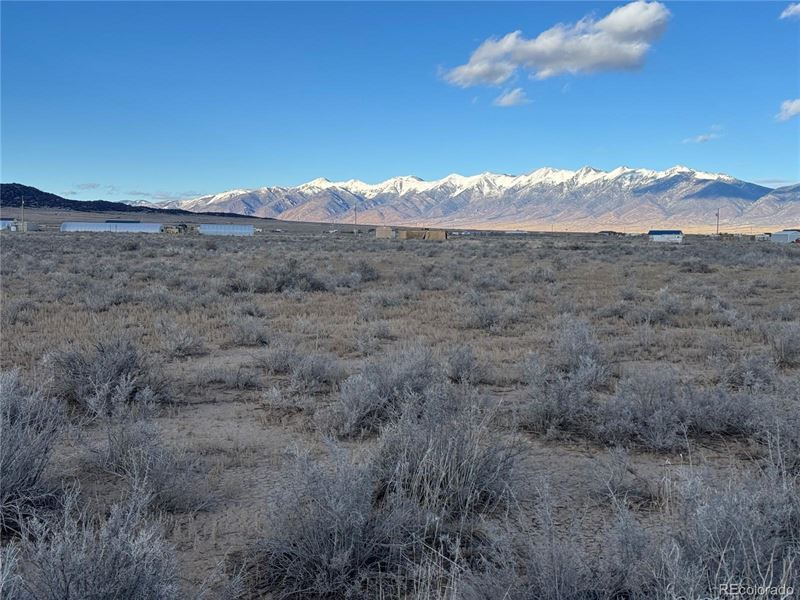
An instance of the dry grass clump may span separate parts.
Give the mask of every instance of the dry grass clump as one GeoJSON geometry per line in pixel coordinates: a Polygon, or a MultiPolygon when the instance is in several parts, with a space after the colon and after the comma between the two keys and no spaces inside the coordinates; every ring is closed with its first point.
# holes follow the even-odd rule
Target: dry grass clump
{"type": "Polygon", "coordinates": [[[286,480],[286,486],[276,504],[276,512],[272,517],[272,535],[252,548],[245,558],[245,580],[253,598],[270,593],[276,598],[307,597],[371,598],[380,590],[392,590],[405,576],[408,564],[421,550],[420,541],[414,538],[416,512],[410,504],[404,506],[399,503],[381,507],[374,506],[372,498],[373,489],[371,469],[368,465],[358,464],[342,453],[336,453],[332,467],[301,455],[286,480]]]}
{"type": "Polygon", "coordinates": [[[147,419],[114,423],[107,428],[107,446],[103,458],[103,464],[106,469],[123,477],[131,489],[138,489],[150,496],[150,504],[153,508],[170,513],[184,513],[205,509],[214,501],[213,494],[206,480],[207,473],[198,460],[193,458],[185,451],[175,450],[164,445],[159,438],[159,433],[147,419]]]}
{"type": "Polygon", "coordinates": [[[99,446],[93,449],[97,454],[104,469],[121,476],[132,490],[138,490],[147,494],[151,507],[168,512],[189,512],[199,510],[209,505],[213,497],[205,481],[205,473],[198,460],[192,459],[187,452],[174,450],[161,443],[159,432],[152,420],[154,409],[152,402],[129,403],[125,388],[119,388],[109,397],[105,410],[97,420],[104,434],[99,446]]]}
{"type": "Polygon", "coordinates": [[[579,434],[588,434],[595,418],[596,407],[592,399],[591,390],[595,387],[594,382],[603,380],[598,376],[599,367],[588,358],[576,371],[564,373],[550,367],[539,355],[531,354],[526,359],[523,369],[523,378],[527,382],[526,395],[527,402],[523,405],[520,416],[520,425],[527,430],[553,435],[559,432],[569,432],[579,434]]]}
{"type": "Polygon", "coordinates": [[[357,437],[376,432],[381,426],[399,415],[403,404],[409,397],[422,395],[432,384],[440,379],[438,365],[431,350],[420,344],[409,344],[396,351],[384,360],[368,363],[362,372],[351,376],[342,382],[340,391],[334,403],[323,417],[322,427],[341,437],[357,437]]]}
{"type": "Polygon", "coordinates": [[[586,322],[561,316],[556,323],[556,334],[545,358],[535,353],[528,354],[522,366],[523,378],[527,385],[527,402],[520,416],[522,426],[533,431],[552,434],[560,431],[588,435],[596,419],[596,406],[592,393],[607,386],[611,377],[611,371],[605,360],[600,345],[586,322]]]}
{"type": "Polygon", "coordinates": [[[576,371],[590,362],[600,366],[604,364],[604,359],[601,346],[588,322],[582,319],[576,319],[573,315],[560,315],[553,325],[554,333],[554,338],[548,353],[548,363],[559,370],[569,373],[576,371]]]}
{"type": "Polygon", "coordinates": [[[139,347],[129,339],[115,339],[110,341],[100,342],[88,347],[79,347],[51,353],[47,358],[53,374],[49,393],[67,404],[93,416],[99,416],[107,412],[114,396],[124,395],[125,401],[132,403],[163,402],[170,400],[167,380],[153,362],[149,361],[139,347]]]}
{"type": "Polygon", "coordinates": [[[289,258],[286,262],[278,266],[264,269],[255,276],[252,288],[253,293],[278,293],[293,290],[304,292],[328,291],[329,286],[320,275],[302,267],[296,258],[289,258]]]}
{"type": "Polygon", "coordinates": [[[190,330],[178,326],[174,324],[164,324],[163,328],[162,349],[170,358],[183,358],[208,354],[208,349],[204,338],[190,330]]]}
{"type": "MultiPolygon", "coordinates": [[[[454,406],[452,397],[426,406],[421,414],[410,403],[399,421],[382,433],[377,451],[357,460],[334,447],[331,468],[301,455],[287,481],[287,488],[276,502],[270,530],[272,534],[249,551],[244,559],[246,583],[253,597],[271,592],[275,598],[306,597],[356,598],[403,597],[419,583],[419,570],[445,556],[460,568],[490,560],[494,546],[484,520],[508,510],[512,506],[516,449],[489,433],[489,418],[470,402],[467,407],[454,406]]],[[[436,590],[441,573],[429,573],[428,587],[436,590]]]]}
{"type": "Polygon", "coordinates": [[[51,491],[42,486],[42,475],[51,457],[51,452],[59,432],[61,414],[58,406],[44,397],[41,393],[27,389],[20,380],[17,372],[2,372],[0,376],[0,532],[14,532],[19,533],[25,519],[35,514],[38,507],[49,503],[52,499],[51,491]]]}
{"type": "MultiPolygon", "coordinates": [[[[657,557],[658,569],[654,571],[655,585],[659,591],[668,590],[683,597],[697,597],[719,592],[720,586],[741,584],[770,588],[784,586],[798,589],[800,582],[800,493],[797,480],[784,472],[772,470],[759,477],[734,477],[721,486],[714,486],[701,479],[689,479],[682,488],[681,518],[657,557]]],[[[773,594],[767,592],[755,597],[768,597],[773,594]]]]}
{"type": "Polygon", "coordinates": [[[455,347],[447,353],[444,366],[446,376],[451,382],[473,385],[481,381],[484,376],[484,367],[478,360],[471,346],[462,344],[455,347]]]}
{"type": "Polygon", "coordinates": [[[459,325],[467,329],[479,329],[494,332],[498,332],[512,325],[519,317],[518,313],[513,306],[503,304],[496,299],[476,289],[472,289],[464,295],[458,311],[458,317],[459,325]]]}
{"type": "Polygon", "coordinates": [[[616,393],[599,409],[595,431],[598,438],[610,444],[637,444],[656,451],[678,450],[686,447],[688,435],[699,437],[712,434],[735,435],[753,434],[758,426],[757,410],[752,397],[746,393],[732,393],[722,388],[697,390],[679,383],[674,374],[657,372],[647,372],[624,379],[617,387],[616,393]]]}
{"type": "Polygon", "coordinates": [[[128,600],[169,600],[182,598],[179,575],[173,549],[164,542],[159,524],[150,517],[147,511],[148,497],[136,492],[127,501],[113,506],[107,518],[100,518],[83,509],[76,493],[66,495],[59,515],[49,520],[36,520],[29,524],[18,546],[6,551],[6,559],[11,558],[6,580],[11,589],[6,597],[18,600],[60,600],[70,598],[116,598],[128,600]]]}
{"type": "Polygon", "coordinates": [[[776,589],[796,589],[800,581],[800,538],[797,527],[800,516],[800,492],[795,481],[779,471],[752,477],[732,477],[720,483],[698,475],[680,481],[675,492],[680,517],[673,528],[662,532],[645,529],[632,512],[617,504],[609,526],[594,531],[603,552],[596,553],[577,538],[582,534],[580,523],[575,523],[564,532],[556,522],[555,508],[546,485],[541,487],[535,512],[537,526],[512,556],[489,564],[487,569],[460,570],[450,581],[449,594],[439,591],[438,598],[537,600],[562,600],[566,598],[627,598],[633,600],[680,597],[687,598],[715,597],[739,586],[764,589],[760,592],[743,592],[740,597],[756,598],[789,597],[776,589]]]}
{"type": "Polygon", "coordinates": [[[269,336],[263,323],[260,318],[245,315],[232,317],[228,322],[230,344],[234,346],[257,346],[269,344],[269,336]]]}
{"type": "Polygon", "coordinates": [[[745,355],[733,361],[724,360],[721,370],[720,383],[735,390],[747,390],[752,392],[763,391],[771,391],[775,386],[778,376],[774,363],[769,357],[762,355],[745,355]]]}
{"type": "Polygon", "coordinates": [[[769,333],[769,341],[773,356],[779,366],[785,368],[794,367],[800,365],[800,324],[792,323],[789,323],[777,326],[769,333]]]}
{"type": "Polygon", "coordinates": [[[256,365],[271,374],[278,374],[282,375],[289,374],[293,368],[301,359],[301,355],[297,349],[296,343],[292,340],[284,338],[278,338],[270,343],[268,347],[261,351],[257,354],[254,361],[256,365]]]}
{"type": "Polygon", "coordinates": [[[335,355],[328,353],[311,353],[302,357],[291,366],[290,373],[290,380],[294,386],[310,391],[330,390],[345,377],[345,372],[335,355]]]}
{"type": "Polygon", "coordinates": [[[414,403],[407,404],[399,420],[386,428],[381,435],[377,459],[381,482],[380,496],[398,495],[409,498],[440,523],[457,525],[460,536],[469,534],[466,526],[476,518],[509,510],[513,503],[512,483],[518,475],[514,469],[519,448],[491,430],[492,414],[481,409],[480,403],[463,389],[435,388],[421,406],[414,403]]]}
{"type": "MultiPolygon", "coordinates": [[[[732,392],[722,387],[697,389],[681,383],[672,372],[648,371],[625,378],[618,383],[613,394],[606,398],[594,393],[608,383],[608,370],[587,357],[583,357],[565,373],[549,367],[540,357],[530,355],[524,368],[527,386],[527,401],[520,414],[520,424],[523,428],[551,435],[561,432],[578,435],[610,445],[631,445],[661,452],[685,449],[689,437],[700,438],[711,435],[756,436],[762,422],[753,396],[746,391],[732,392]]],[[[763,399],[764,408],[771,408],[774,404],[763,399]]]]}

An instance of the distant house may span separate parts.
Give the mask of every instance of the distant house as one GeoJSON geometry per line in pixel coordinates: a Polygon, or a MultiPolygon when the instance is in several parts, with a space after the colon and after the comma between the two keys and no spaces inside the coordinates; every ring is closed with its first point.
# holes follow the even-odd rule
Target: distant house
{"type": "Polygon", "coordinates": [[[197,233],[197,226],[193,224],[178,222],[180,223],[171,223],[162,225],[161,229],[161,233],[174,234],[180,234],[197,233]]]}
{"type": "Polygon", "coordinates": [[[424,229],[422,230],[399,230],[397,233],[397,239],[402,240],[416,240],[443,241],[447,239],[447,230],[431,229],[424,229]]]}
{"type": "Polygon", "coordinates": [[[445,241],[448,237],[448,231],[439,229],[400,229],[387,226],[377,226],[374,231],[376,239],[420,240],[437,241],[445,241]]]}
{"type": "Polygon", "coordinates": [[[781,243],[793,243],[800,239],[800,229],[786,229],[780,232],[773,233],[770,238],[772,242],[781,243]]]}
{"type": "Polygon", "coordinates": [[[13,218],[0,218],[0,230],[11,230],[16,231],[15,221],[13,218]]]}
{"type": "Polygon", "coordinates": [[[682,243],[683,239],[683,234],[681,230],[650,230],[648,234],[650,241],[656,242],[677,243],[682,243]]]}
{"type": "Polygon", "coordinates": [[[391,227],[380,226],[375,229],[376,238],[381,239],[395,239],[397,236],[397,230],[391,227]]]}
{"type": "Polygon", "coordinates": [[[598,232],[598,236],[599,235],[607,237],[624,237],[624,233],[611,230],[603,230],[598,232]]]}

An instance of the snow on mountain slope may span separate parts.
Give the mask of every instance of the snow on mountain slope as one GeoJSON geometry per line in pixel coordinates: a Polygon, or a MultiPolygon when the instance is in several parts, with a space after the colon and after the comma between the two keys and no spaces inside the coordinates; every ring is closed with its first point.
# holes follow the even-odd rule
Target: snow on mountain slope
{"type": "Polygon", "coordinates": [[[393,177],[376,185],[353,179],[336,183],[322,177],[296,187],[268,187],[252,190],[235,190],[174,203],[168,206],[199,212],[221,211],[292,220],[352,223],[356,211],[359,223],[464,227],[549,229],[552,225],[589,230],[614,227],[641,228],[670,226],[691,230],[708,229],[715,224],[718,209],[722,225],[735,228],[796,226],[800,219],[800,186],[791,186],[775,190],[740,180],[725,174],[703,172],[679,165],[662,171],[624,167],[604,171],[587,166],[575,171],[546,167],[518,176],[489,173],[467,176],[452,174],[438,180],[426,181],[414,176],[393,177]]]}

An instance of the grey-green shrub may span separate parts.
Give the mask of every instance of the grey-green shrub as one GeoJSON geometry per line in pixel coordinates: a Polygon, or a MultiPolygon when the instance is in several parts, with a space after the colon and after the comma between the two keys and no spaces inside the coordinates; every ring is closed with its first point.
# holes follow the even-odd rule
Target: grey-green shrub
{"type": "Polygon", "coordinates": [[[148,518],[147,506],[150,499],[136,491],[126,502],[114,505],[106,519],[95,518],[82,508],[75,493],[68,494],[59,515],[49,520],[38,520],[29,524],[19,546],[21,558],[15,565],[18,590],[15,600],[64,600],[74,598],[113,598],[121,600],[176,600],[182,597],[178,570],[173,549],[163,540],[160,524],[148,518]]]}
{"type": "Polygon", "coordinates": [[[78,347],[51,353],[48,358],[52,371],[51,394],[69,404],[95,417],[108,412],[112,397],[124,394],[126,402],[164,402],[170,399],[168,383],[161,371],[131,340],[121,338],[98,343],[88,347],[78,347]]]}
{"type": "Polygon", "coordinates": [[[0,531],[19,531],[24,519],[36,513],[36,508],[49,501],[50,495],[41,482],[43,473],[49,461],[52,448],[56,441],[61,423],[61,413],[59,406],[45,398],[41,393],[27,389],[20,380],[18,372],[12,371],[0,373],[0,531]]]}

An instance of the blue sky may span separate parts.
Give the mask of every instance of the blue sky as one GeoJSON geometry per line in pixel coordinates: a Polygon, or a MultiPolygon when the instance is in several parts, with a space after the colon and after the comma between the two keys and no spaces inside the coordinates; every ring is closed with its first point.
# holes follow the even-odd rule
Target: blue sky
{"type": "Polygon", "coordinates": [[[409,173],[431,180],[455,172],[469,175],[485,171],[519,174],[544,166],[573,169],[588,165],[608,170],[620,165],[661,169],[680,164],[776,185],[800,181],[800,103],[800,51],[800,11],[783,2],[640,3],[609,20],[607,15],[626,2],[478,3],[150,3],[2,2],[2,181],[24,183],[74,198],[119,200],[180,198],[238,188],[297,184],[321,176],[334,180],[356,178],[371,182],[409,173]]]}

